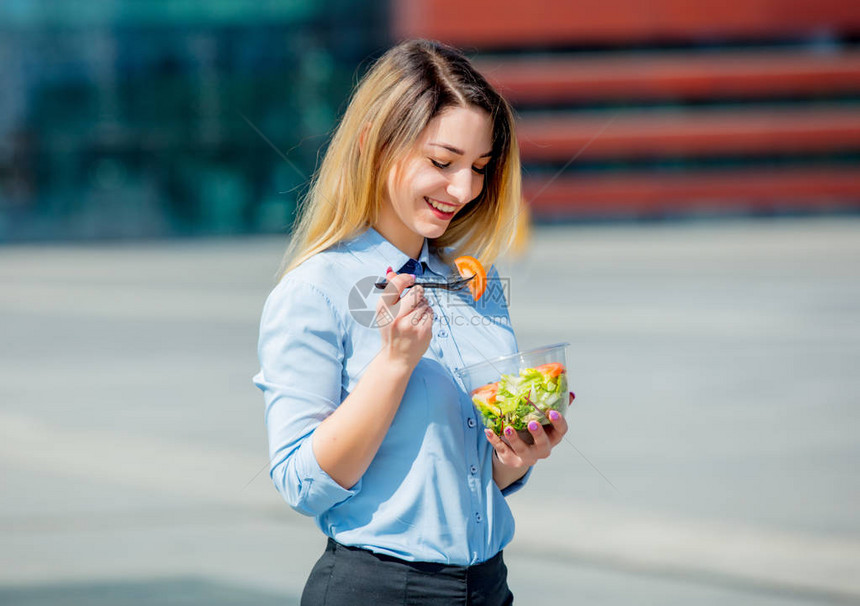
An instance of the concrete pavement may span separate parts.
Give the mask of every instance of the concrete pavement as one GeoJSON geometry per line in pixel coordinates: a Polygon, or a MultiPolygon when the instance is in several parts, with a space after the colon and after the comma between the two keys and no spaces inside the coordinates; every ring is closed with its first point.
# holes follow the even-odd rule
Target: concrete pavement
{"type": "MultiPolygon", "coordinates": [[[[570,413],[570,439],[537,469],[528,488],[510,499],[518,520],[518,536],[506,552],[513,588],[520,604],[705,604],[782,605],[860,603],[860,486],[855,469],[860,445],[860,219],[809,219],[539,228],[528,257],[500,265],[501,274],[511,277],[511,311],[521,349],[567,339],[576,401],[570,413]]],[[[278,238],[71,246],[17,246],[0,248],[0,467],[0,604],[297,604],[302,584],[324,543],[314,526],[282,503],[268,481],[261,398],[252,385],[257,321],[284,246],[278,238]]]]}

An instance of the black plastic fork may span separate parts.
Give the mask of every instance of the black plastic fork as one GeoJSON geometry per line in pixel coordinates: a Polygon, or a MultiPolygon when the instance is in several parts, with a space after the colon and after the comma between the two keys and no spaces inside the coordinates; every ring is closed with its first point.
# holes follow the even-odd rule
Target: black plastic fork
{"type": "MultiPolygon", "coordinates": [[[[425,288],[437,288],[445,290],[462,290],[476,275],[472,275],[467,278],[460,277],[446,280],[428,280],[416,279],[413,285],[419,285],[425,288]]],[[[385,289],[388,285],[388,280],[384,278],[374,284],[377,289],[385,289]]]]}

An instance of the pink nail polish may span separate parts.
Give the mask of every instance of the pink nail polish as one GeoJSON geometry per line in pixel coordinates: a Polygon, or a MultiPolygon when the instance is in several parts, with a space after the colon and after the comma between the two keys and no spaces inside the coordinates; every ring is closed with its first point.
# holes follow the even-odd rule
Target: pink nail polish
{"type": "Polygon", "coordinates": [[[539,424],[535,421],[530,421],[528,425],[529,430],[533,432],[538,430],[539,426],[539,424]]]}
{"type": "Polygon", "coordinates": [[[512,436],[513,434],[513,428],[511,427],[506,427],[504,431],[505,435],[508,436],[512,436]]]}
{"type": "Polygon", "coordinates": [[[570,394],[571,399],[575,399],[575,395],[574,392],[571,391],[570,394]]]}
{"type": "Polygon", "coordinates": [[[557,411],[553,410],[551,410],[548,415],[550,419],[550,420],[554,422],[560,420],[561,416],[557,411]]]}
{"type": "Polygon", "coordinates": [[[386,270],[386,274],[384,275],[387,275],[393,271],[392,267],[388,266],[386,270]]]}

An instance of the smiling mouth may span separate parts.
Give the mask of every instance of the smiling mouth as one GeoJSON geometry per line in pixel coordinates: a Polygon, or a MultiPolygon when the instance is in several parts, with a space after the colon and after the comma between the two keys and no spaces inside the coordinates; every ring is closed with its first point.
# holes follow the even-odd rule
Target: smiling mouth
{"type": "Polygon", "coordinates": [[[444,215],[453,215],[456,211],[458,207],[454,205],[445,204],[429,198],[425,197],[425,202],[433,209],[444,215]]]}

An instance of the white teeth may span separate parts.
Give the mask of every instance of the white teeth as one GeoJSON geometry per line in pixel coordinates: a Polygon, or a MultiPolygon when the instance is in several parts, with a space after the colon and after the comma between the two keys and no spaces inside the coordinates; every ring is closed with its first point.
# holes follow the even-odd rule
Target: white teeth
{"type": "Polygon", "coordinates": [[[430,204],[430,205],[439,210],[446,213],[451,213],[458,207],[446,205],[429,198],[426,198],[430,204]]]}

